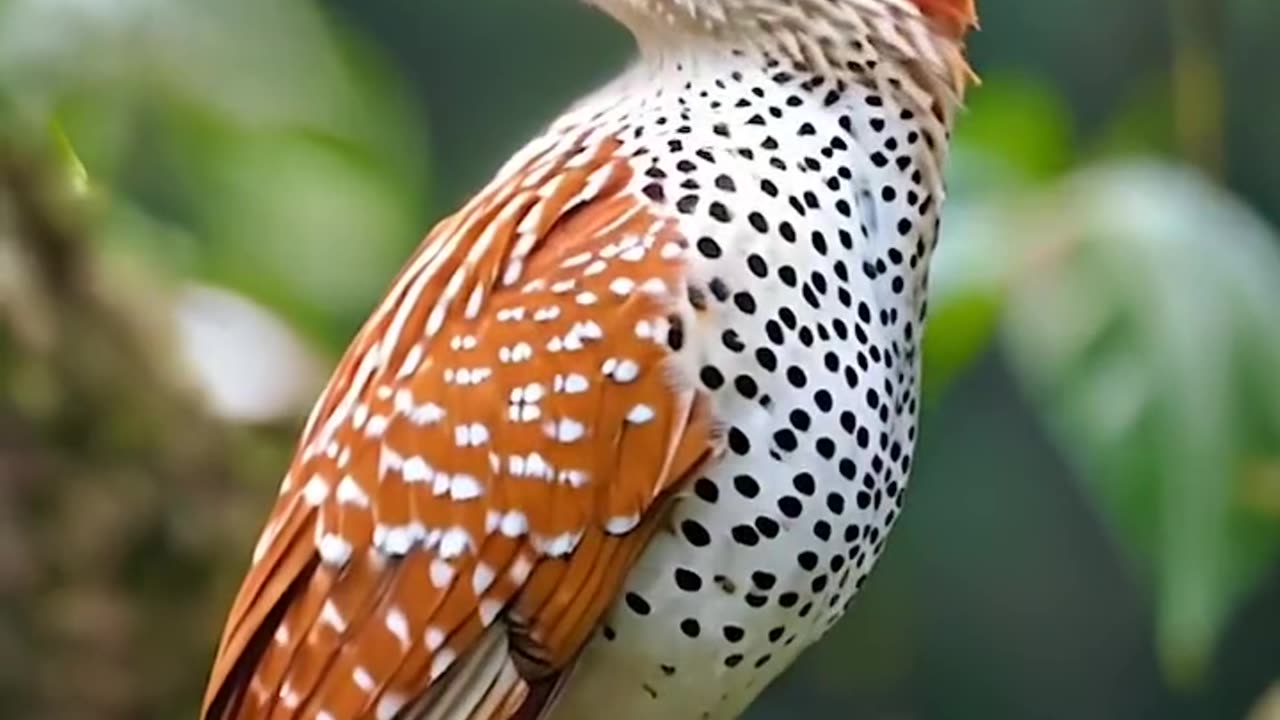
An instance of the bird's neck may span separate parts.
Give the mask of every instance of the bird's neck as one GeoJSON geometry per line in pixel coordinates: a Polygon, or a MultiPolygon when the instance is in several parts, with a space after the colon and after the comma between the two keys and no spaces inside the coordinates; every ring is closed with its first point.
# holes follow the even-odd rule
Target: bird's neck
{"type": "Polygon", "coordinates": [[[884,104],[881,113],[888,122],[908,122],[927,142],[921,143],[919,160],[939,171],[945,159],[952,122],[961,99],[915,65],[885,54],[868,40],[849,39],[840,44],[826,44],[816,58],[779,47],[701,39],[678,42],[670,38],[644,46],[639,60],[618,79],[583,100],[557,123],[561,128],[598,124],[606,132],[612,121],[625,117],[628,124],[642,117],[647,124],[661,123],[646,130],[651,133],[677,132],[681,126],[721,123],[750,129],[759,113],[767,116],[793,105],[799,112],[826,115],[839,125],[841,118],[874,110],[871,104],[884,104]],[[708,96],[726,98],[707,101],[708,96]],[[737,99],[725,97],[739,92],[737,99]]]}
{"type": "MultiPolygon", "coordinates": [[[[818,201],[785,179],[817,177],[839,197],[822,205],[836,217],[850,218],[844,233],[833,231],[828,260],[873,279],[895,271],[902,273],[905,287],[890,299],[910,315],[922,317],[928,264],[936,238],[935,220],[945,193],[943,176],[954,104],[945,102],[922,87],[906,66],[888,61],[863,43],[830,54],[824,70],[746,46],[723,48],[703,43],[651,47],[627,73],[587,98],[555,122],[547,137],[568,147],[595,139],[616,143],[618,154],[636,158],[638,168],[658,159],[672,170],[667,200],[679,211],[678,194],[684,191],[682,167],[697,165],[692,158],[721,167],[732,163],[741,178],[777,178],[778,194],[772,197],[803,214],[818,201]],[[907,233],[896,229],[903,218],[911,220],[907,233]],[[887,267],[873,252],[886,252],[887,267]]],[[[636,189],[649,180],[642,172],[636,172],[636,189]]]]}
{"type": "Polygon", "coordinates": [[[594,0],[632,31],[643,57],[652,64],[688,62],[691,58],[714,60],[752,55],[811,70],[826,77],[855,84],[876,84],[882,75],[908,74],[920,90],[945,105],[959,105],[973,76],[964,55],[964,36],[957,21],[943,21],[936,11],[921,10],[921,1],[927,7],[955,5],[959,0],[792,0],[784,3],[773,0],[594,0]],[[875,60],[869,68],[862,61],[870,57],[875,60]]]}

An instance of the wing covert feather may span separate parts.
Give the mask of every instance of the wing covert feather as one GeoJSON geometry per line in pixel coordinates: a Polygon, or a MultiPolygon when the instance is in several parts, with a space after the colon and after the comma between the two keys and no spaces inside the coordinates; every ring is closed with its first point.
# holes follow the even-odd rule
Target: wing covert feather
{"type": "Polygon", "coordinates": [[[340,363],[311,415],[224,631],[204,707],[204,718],[394,717],[405,708],[430,718],[496,720],[529,711],[533,685],[568,668],[661,519],[665,500],[711,452],[711,431],[702,396],[673,380],[664,327],[687,308],[683,261],[686,245],[675,224],[634,192],[631,167],[613,145],[571,135],[501,173],[487,189],[436,227],[407,263],[340,363]]]}

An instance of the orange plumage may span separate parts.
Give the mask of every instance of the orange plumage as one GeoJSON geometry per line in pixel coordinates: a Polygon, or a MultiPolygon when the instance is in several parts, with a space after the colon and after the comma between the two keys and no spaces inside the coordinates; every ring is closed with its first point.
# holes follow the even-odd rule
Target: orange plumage
{"type": "Polygon", "coordinates": [[[663,297],[682,288],[684,239],[621,191],[632,176],[629,166],[611,157],[614,146],[582,140],[535,157],[434,230],[344,358],[312,418],[251,570],[234,604],[205,700],[205,717],[367,716],[422,697],[501,615],[522,638],[500,682],[491,689],[493,703],[518,708],[530,691],[526,678],[553,674],[573,658],[648,536],[667,494],[711,449],[707,422],[692,393],[674,393],[659,367],[668,352],[656,334],[645,338],[635,327],[668,323],[663,297]]]}
{"type": "Polygon", "coordinates": [[[935,20],[954,38],[961,38],[970,29],[975,26],[977,19],[975,0],[913,0],[923,14],[935,20]]]}

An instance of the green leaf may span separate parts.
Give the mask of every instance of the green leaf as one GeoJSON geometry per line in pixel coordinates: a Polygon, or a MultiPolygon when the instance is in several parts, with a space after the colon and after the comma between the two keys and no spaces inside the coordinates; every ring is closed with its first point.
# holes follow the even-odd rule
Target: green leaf
{"type": "MultiPolygon", "coordinates": [[[[959,154],[980,151],[989,163],[1000,163],[1026,180],[1043,180],[1055,177],[1070,166],[1074,158],[1072,114],[1059,96],[1043,83],[1029,78],[1008,75],[985,78],[980,91],[972,93],[957,127],[956,139],[959,154]]],[[[961,162],[949,176],[966,186],[974,184],[964,172],[966,164],[961,162]]]]}
{"type": "Polygon", "coordinates": [[[1102,166],[1076,175],[1039,197],[1035,207],[1009,226],[1026,261],[1010,291],[1005,339],[1011,362],[1130,553],[1148,572],[1154,592],[1159,653],[1170,680],[1183,687],[1198,682],[1230,613],[1270,567],[1280,547],[1280,524],[1250,492],[1250,476],[1280,457],[1280,392],[1273,376],[1280,363],[1280,252],[1275,233],[1245,207],[1189,170],[1154,164],[1102,166]]]}
{"type": "Polygon", "coordinates": [[[75,0],[0,0],[0,98],[11,99],[19,116],[36,118],[38,127],[51,126],[72,178],[88,176],[110,200],[102,242],[142,253],[161,267],[213,281],[268,303],[335,350],[344,343],[388,278],[423,234],[431,211],[426,199],[426,161],[417,109],[379,54],[334,24],[312,3],[301,0],[219,0],[119,0],[101,8],[75,0]]]}
{"type": "Polygon", "coordinates": [[[1009,257],[1000,244],[1001,236],[992,229],[999,227],[1000,218],[979,203],[968,201],[952,201],[948,204],[942,239],[931,263],[929,297],[929,323],[923,347],[923,373],[925,398],[929,402],[936,401],[953,380],[974,363],[992,344],[997,334],[1005,300],[1006,281],[1009,271],[1009,257]]]}
{"type": "Polygon", "coordinates": [[[90,192],[91,184],[88,173],[73,144],[65,132],[60,123],[54,122],[50,131],[61,162],[61,166],[67,183],[76,194],[84,194],[90,192]]]}
{"type": "Polygon", "coordinates": [[[992,199],[1020,195],[1028,186],[1047,181],[1067,168],[1073,161],[1072,129],[1060,98],[1040,83],[1013,76],[985,79],[982,93],[975,93],[960,125],[947,171],[950,193],[943,223],[941,243],[931,264],[930,315],[923,356],[924,395],[927,402],[936,402],[946,388],[991,345],[999,325],[1012,258],[1003,244],[1001,213],[993,211],[992,199]]]}
{"type": "Polygon", "coordinates": [[[207,240],[205,274],[218,283],[241,290],[285,310],[314,335],[343,344],[368,312],[370,299],[378,296],[423,232],[414,211],[417,187],[402,182],[355,146],[330,138],[305,137],[289,134],[231,135],[218,138],[216,134],[202,137],[193,151],[192,186],[210,192],[195,208],[195,225],[207,240]]]}

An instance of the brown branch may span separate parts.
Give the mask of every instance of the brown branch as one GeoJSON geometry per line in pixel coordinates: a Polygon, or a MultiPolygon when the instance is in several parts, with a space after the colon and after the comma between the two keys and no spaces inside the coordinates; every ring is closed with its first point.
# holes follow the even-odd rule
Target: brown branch
{"type": "Polygon", "coordinates": [[[98,250],[93,201],[73,191],[50,154],[0,138],[0,595],[17,600],[0,604],[0,716],[90,718],[176,717],[193,713],[225,605],[288,453],[289,433],[239,431],[210,418],[184,381],[169,334],[171,301],[164,289],[113,276],[98,250]]]}

